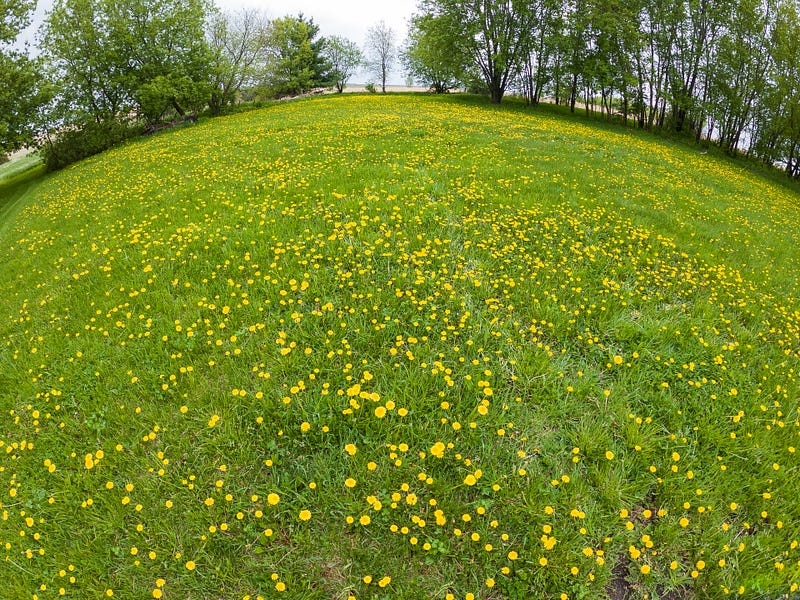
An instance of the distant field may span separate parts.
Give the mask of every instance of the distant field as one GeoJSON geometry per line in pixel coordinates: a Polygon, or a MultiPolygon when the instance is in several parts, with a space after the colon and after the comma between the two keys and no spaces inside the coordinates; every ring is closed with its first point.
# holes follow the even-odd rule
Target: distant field
{"type": "Polygon", "coordinates": [[[471,97],[344,95],[284,103],[141,140],[67,168],[27,192],[0,228],[0,598],[363,598],[512,599],[790,597],[800,584],[800,461],[795,449],[800,443],[800,199],[793,192],[698,152],[633,133],[530,111],[492,107],[471,97]]]}
{"type": "Polygon", "coordinates": [[[40,160],[35,154],[25,154],[27,155],[16,156],[10,161],[0,165],[0,184],[4,183],[35,166],[40,160]]]}

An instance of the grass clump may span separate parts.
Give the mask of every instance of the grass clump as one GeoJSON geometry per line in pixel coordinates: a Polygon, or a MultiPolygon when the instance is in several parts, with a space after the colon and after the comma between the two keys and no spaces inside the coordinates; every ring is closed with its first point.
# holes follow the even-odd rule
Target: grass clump
{"type": "Polygon", "coordinates": [[[432,598],[745,597],[794,593],[798,583],[798,372],[800,337],[797,273],[784,267],[799,259],[796,196],[722,162],[640,136],[553,117],[481,107],[451,98],[361,96],[295,101],[128,145],[83,162],[43,182],[2,235],[0,258],[1,499],[0,546],[10,577],[0,581],[4,597],[155,597],[432,598]]]}

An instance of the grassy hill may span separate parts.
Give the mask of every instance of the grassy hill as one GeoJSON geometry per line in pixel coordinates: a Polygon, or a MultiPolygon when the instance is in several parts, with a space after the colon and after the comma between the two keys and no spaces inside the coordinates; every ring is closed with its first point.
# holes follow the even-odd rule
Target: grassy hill
{"type": "Polygon", "coordinates": [[[632,132],[457,98],[371,95],[308,99],[213,121],[131,144],[74,166],[42,182],[0,225],[0,540],[1,598],[470,598],[777,598],[795,592],[800,581],[799,400],[800,342],[800,199],[790,191],[709,156],[632,132]]]}

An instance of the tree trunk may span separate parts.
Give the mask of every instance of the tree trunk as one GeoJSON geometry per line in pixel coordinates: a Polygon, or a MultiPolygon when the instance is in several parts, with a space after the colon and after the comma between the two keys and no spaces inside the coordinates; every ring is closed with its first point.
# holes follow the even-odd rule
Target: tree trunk
{"type": "Polygon", "coordinates": [[[578,77],[577,73],[574,73],[573,76],[571,91],[570,96],[570,109],[573,114],[575,111],[575,106],[577,99],[577,81],[578,77]]]}
{"type": "Polygon", "coordinates": [[[500,86],[496,84],[492,84],[490,90],[490,98],[492,103],[496,104],[500,104],[502,100],[503,95],[503,91],[500,86]]]}
{"type": "Polygon", "coordinates": [[[173,107],[179,115],[181,118],[185,118],[186,114],[182,107],[178,104],[177,99],[173,97],[172,99],[171,97],[171,103],[173,107]]]}

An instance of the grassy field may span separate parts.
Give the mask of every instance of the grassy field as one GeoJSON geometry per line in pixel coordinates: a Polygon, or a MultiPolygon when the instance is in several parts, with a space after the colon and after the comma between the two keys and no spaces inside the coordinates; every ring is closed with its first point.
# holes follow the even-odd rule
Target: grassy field
{"type": "Polygon", "coordinates": [[[495,108],[473,99],[367,95],[304,100],[212,121],[124,146],[42,180],[0,227],[0,598],[296,598],[513,599],[790,597],[800,584],[800,462],[794,448],[800,444],[800,198],[725,162],[645,136],[541,113],[495,108]]]}

